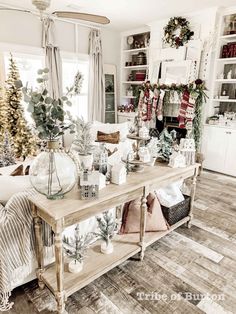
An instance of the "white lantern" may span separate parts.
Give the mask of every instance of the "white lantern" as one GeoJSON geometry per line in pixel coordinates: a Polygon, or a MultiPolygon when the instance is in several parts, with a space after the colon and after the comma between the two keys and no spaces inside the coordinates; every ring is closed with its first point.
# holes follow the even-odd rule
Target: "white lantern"
{"type": "Polygon", "coordinates": [[[142,126],[139,130],[139,137],[146,139],[147,138],[148,140],[149,136],[149,129],[144,126],[142,126]]]}
{"type": "Polygon", "coordinates": [[[179,152],[174,152],[170,157],[169,162],[169,166],[173,168],[182,168],[186,166],[186,161],[185,156],[184,156],[179,152]]]}
{"type": "Polygon", "coordinates": [[[139,150],[139,155],[140,161],[144,162],[147,163],[145,162],[150,162],[151,158],[150,153],[147,147],[141,147],[139,150]]]}
{"type": "Polygon", "coordinates": [[[120,185],[126,182],[126,175],[127,177],[126,169],[123,163],[118,163],[112,167],[111,174],[111,181],[112,183],[120,185]]]}
{"type": "Polygon", "coordinates": [[[195,152],[195,143],[194,139],[186,139],[182,138],[180,141],[180,149],[189,150],[194,150],[195,152]]]}
{"type": "Polygon", "coordinates": [[[195,163],[195,143],[194,139],[181,139],[180,144],[180,150],[181,154],[185,157],[187,166],[192,165],[195,163]]]}

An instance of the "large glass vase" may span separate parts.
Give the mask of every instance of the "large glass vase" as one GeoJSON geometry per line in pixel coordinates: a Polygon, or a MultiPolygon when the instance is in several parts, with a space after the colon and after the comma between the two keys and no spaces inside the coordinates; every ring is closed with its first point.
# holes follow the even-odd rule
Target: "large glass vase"
{"type": "Polygon", "coordinates": [[[73,160],[64,151],[59,149],[59,142],[55,140],[53,141],[48,141],[46,151],[40,153],[33,162],[30,167],[30,179],[31,183],[36,190],[40,193],[45,195],[49,199],[58,199],[63,198],[65,194],[69,192],[74,186],[77,180],[77,173],[76,166],[73,160]]]}

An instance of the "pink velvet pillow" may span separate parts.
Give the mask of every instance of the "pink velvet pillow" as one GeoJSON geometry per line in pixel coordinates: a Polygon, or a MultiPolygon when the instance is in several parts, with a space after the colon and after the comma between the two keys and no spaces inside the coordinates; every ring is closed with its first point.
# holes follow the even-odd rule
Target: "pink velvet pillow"
{"type": "MultiPolygon", "coordinates": [[[[147,198],[147,209],[146,230],[147,232],[164,231],[168,229],[168,225],[165,220],[164,216],[163,216],[160,204],[157,198],[154,194],[150,193],[147,198]]],[[[120,233],[136,233],[140,232],[140,221],[141,205],[141,201],[139,199],[129,202],[127,202],[124,206],[122,218],[122,223],[120,233]]]]}

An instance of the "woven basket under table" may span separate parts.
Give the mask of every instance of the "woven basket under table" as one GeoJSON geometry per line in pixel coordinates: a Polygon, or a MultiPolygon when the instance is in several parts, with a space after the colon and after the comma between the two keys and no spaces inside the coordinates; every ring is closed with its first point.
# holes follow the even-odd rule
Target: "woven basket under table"
{"type": "Polygon", "coordinates": [[[184,195],[184,197],[185,199],[181,202],[173,206],[169,207],[161,206],[163,214],[165,218],[169,225],[172,225],[176,223],[184,218],[188,216],[190,209],[190,196],[184,195]]]}

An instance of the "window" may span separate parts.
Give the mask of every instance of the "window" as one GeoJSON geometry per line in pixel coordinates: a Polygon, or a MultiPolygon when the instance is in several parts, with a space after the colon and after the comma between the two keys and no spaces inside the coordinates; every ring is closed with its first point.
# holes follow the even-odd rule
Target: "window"
{"type": "MultiPolygon", "coordinates": [[[[63,90],[63,94],[66,94],[67,90],[66,88],[72,86],[74,81],[75,76],[79,70],[82,73],[84,78],[80,94],[71,98],[72,106],[64,108],[69,111],[75,117],[83,117],[86,121],[88,117],[88,86],[89,66],[88,55],[80,55],[78,58],[76,54],[68,53],[61,53],[62,57],[62,74],[63,90]]],[[[19,70],[20,76],[24,86],[27,84],[30,87],[36,88],[38,85],[36,80],[38,76],[37,71],[44,67],[44,58],[43,51],[39,51],[39,53],[33,51],[33,53],[29,53],[13,52],[13,57],[16,63],[19,70]]],[[[6,76],[6,79],[8,75],[10,52],[4,52],[4,64],[6,76]]],[[[29,112],[27,110],[27,104],[24,105],[25,111],[25,116],[29,123],[32,124],[32,119],[29,112]]]]}
{"type": "Polygon", "coordinates": [[[78,58],[70,57],[62,57],[62,67],[63,89],[63,93],[66,94],[67,90],[65,88],[73,86],[75,76],[79,70],[82,73],[84,78],[82,86],[81,93],[71,98],[72,106],[65,109],[71,112],[73,117],[83,117],[86,121],[88,118],[88,85],[89,67],[88,56],[85,55],[78,58]]]}

